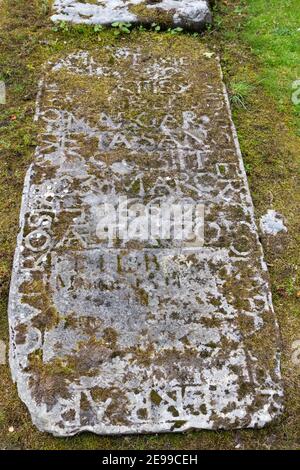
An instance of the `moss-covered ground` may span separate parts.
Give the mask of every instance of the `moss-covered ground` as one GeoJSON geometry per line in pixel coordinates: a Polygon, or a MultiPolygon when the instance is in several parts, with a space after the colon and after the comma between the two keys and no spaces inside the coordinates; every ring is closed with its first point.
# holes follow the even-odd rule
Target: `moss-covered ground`
{"type": "MultiPolygon", "coordinates": [[[[239,449],[296,449],[300,447],[299,415],[300,411],[299,383],[300,367],[292,360],[293,343],[300,338],[300,295],[299,250],[300,241],[299,198],[300,105],[292,104],[292,85],[300,76],[299,64],[300,50],[300,9],[298,0],[234,0],[215,1],[214,26],[202,37],[195,37],[195,48],[198,41],[209,43],[212,49],[221,55],[225,80],[230,92],[235,123],[237,128],[258,219],[269,208],[275,208],[285,216],[289,234],[281,246],[265,243],[265,252],[270,271],[275,308],[280,323],[282,340],[282,370],[286,394],[285,412],[281,419],[261,430],[249,430],[225,432],[192,432],[185,434],[167,434],[158,436],[102,437],[86,434],[67,439],[57,438],[38,432],[32,424],[27,410],[18,398],[16,390],[11,380],[8,366],[0,365],[0,448],[5,449],[239,449]]],[[[134,30],[129,34],[114,36],[113,30],[96,31],[91,26],[71,28],[62,23],[55,31],[49,21],[49,0],[2,0],[0,22],[0,77],[7,85],[7,104],[0,106],[0,338],[8,344],[7,302],[12,262],[18,225],[18,216],[25,172],[32,160],[37,130],[32,122],[38,81],[42,72],[42,64],[62,50],[77,45],[79,49],[96,45],[101,47],[108,42],[120,41],[125,45],[130,43],[132,36],[141,35],[169,35],[172,41],[172,32],[162,33],[134,30]]]]}

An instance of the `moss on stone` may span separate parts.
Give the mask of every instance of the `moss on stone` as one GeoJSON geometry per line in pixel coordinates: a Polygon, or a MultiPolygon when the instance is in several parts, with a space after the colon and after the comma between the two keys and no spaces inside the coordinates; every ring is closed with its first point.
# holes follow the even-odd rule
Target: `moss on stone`
{"type": "Polygon", "coordinates": [[[157,406],[159,406],[162,401],[162,399],[161,397],[156,390],[151,390],[150,395],[151,402],[157,406]]]}
{"type": "Polygon", "coordinates": [[[60,320],[60,316],[51,299],[51,291],[50,286],[45,286],[43,280],[35,280],[31,281],[26,281],[22,283],[20,290],[22,293],[22,303],[26,304],[34,308],[37,312],[36,316],[33,317],[31,321],[32,326],[37,328],[44,334],[46,330],[50,330],[56,326],[57,326],[60,320]]]}
{"type": "Polygon", "coordinates": [[[69,384],[74,378],[73,371],[66,366],[60,359],[54,359],[48,362],[43,362],[43,351],[40,349],[30,354],[29,358],[28,369],[30,372],[29,385],[32,395],[38,404],[45,403],[50,409],[56,403],[57,399],[62,398],[66,399],[71,397],[71,393],[69,390],[69,384]]]}
{"type": "Polygon", "coordinates": [[[137,5],[130,5],[128,10],[137,16],[138,22],[144,24],[148,25],[154,23],[166,27],[171,27],[173,24],[173,16],[175,12],[169,11],[163,9],[158,6],[154,8],[147,7],[147,2],[149,5],[149,2],[145,1],[137,5]]]}

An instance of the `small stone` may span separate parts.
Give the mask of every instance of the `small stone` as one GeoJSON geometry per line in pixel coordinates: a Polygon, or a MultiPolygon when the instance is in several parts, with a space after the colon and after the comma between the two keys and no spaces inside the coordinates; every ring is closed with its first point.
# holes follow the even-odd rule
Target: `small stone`
{"type": "Polygon", "coordinates": [[[261,217],[260,222],[260,227],[262,232],[267,235],[272,235],[274,236],[281,232],[287,232],[287,228],[284,224],[283,216],[274,210],[269,209],[266,214],[261,217]]]}
{"type": "Polygon", "coordinates": [[[4,341],[0,340],[0,365],[5,365],[6,363],[6,345],[4,341]]]}

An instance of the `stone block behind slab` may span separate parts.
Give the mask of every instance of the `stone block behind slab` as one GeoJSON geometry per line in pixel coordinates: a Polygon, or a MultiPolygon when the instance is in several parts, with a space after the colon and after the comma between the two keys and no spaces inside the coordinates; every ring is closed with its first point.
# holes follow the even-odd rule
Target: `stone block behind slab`
{"type": "MultiPolygon", "coordinates": [[[[280,380],[277,324],[273,310],[267,270],[255,223],[252,203],[218,62],[196,39],[161,37],[159,41],[148,35],[125,45],[109,44],[86,51],[69,50],[47,65],[38,96],[36,118],[40,133],[34,161],[26,177],[10,294],[9,315],[11,335],[10,364],[19,393],[39,429],[63,436],[85,431],[108,434],[178,431],[190,429],[223,429],[263,426],[281,412],[282,390],[280,380]],[[106,202],[116,207],[121,197],[145,206],[195,204],[204,206],[204,243],[177,240],[153,235],[149,240],[99,236],[99,212],[106,202]]],[[[109,231],[113,225],[113,208],[107,215],[109,231]]]]}
{"type": "Polygon", "coordinates": [[[211,15],[208,1],[204,0],[123,0],[88,0],[84,1],[74,0],[54,0],[52,21],[70,21],[74,23],[109,25],[114,22],[124,22],[145,24],[148,25],[154,22],[159,24],[176,27],[181,27],[197,31],[203,30],[207,24],[211,24],[211,15]]]}

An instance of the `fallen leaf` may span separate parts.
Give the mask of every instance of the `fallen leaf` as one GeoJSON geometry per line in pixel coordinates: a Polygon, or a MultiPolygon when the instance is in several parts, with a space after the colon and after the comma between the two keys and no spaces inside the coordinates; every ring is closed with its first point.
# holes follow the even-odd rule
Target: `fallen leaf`
{"type": "Polygon", "coordinates": [[[212,58],[215,53],[213,52],[206,52],[202,54],[205,56],[205,57],[210,59],[211,58],[212,58]]]}

